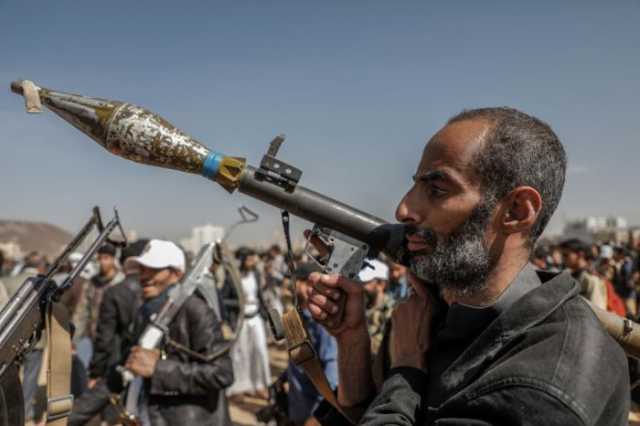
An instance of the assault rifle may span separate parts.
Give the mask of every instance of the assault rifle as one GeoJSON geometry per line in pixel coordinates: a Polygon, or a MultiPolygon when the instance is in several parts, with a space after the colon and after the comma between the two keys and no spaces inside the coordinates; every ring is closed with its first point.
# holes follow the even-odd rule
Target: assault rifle
{"type": "MultiPolygon", "coordinates": [[[[74,281],[102,244],[107,240],[117,245],[123,245],[108,238],[117,226],[125,239],[126,238],[116,211],[112,220],[104,226],[97,206],[90,219],[54,261],[45,273],[27,279],[0,312],[0,426],[24,425],[24,404],[22,392],[18,377],[18,366],[23,360],[24,356],[41,338],[47,322],[51,320],[48,316],[65,290],[72,286],[74,281]],[[95,226],[100,233],[80,260],[62,283],[58,286],[52,278],[66,262],[69,255],[81,245],[95,226]]],[[[56,395],[54,400],[48,399],[49,421],[68,416],[73,402],[73,395],[56,395]]],[[[49,368],[44,362],[42,368],[49,368]]],[[[71,363],[70,359],[61,361],[71,363]]]]}

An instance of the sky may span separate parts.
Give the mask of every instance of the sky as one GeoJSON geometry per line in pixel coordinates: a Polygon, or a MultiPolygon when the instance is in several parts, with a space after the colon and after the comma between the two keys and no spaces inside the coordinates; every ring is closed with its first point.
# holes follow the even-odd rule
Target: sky
{"type": "MultiPolygon", "coordinates": [[[[451,116],[466,108],[502,105],[515,107],[549,122],[565,145],[570,162],[564,195],[550,228],[557,233],[565,219],[590,215],[621,215],[640,225],[639,181],[640,131],[640,1],[445,1],[319,1],[79,1],[32,2],[0,0],[0,218],[51,222],[73,232],[86,220],[93,205],[100,205],[107,214],[116,205],[125,227],[145,236],[177,239],[187,236],[193,226],[211,223],[226,226],[237,220],[236,209],[243,204],[261,214],[260,222],[238,230],[238,242],[265,241],[281,235],[278,210],[238,193],[230,195],[214,183],[197,176],[136,164],[113,156],[49,111],[39,115],[25,114],[23,100],[9,91],[10,81],[27,78],[47,88],[135,103],[157,112],[207,146],[258,165],[270,141],[279,132],[288,135],[279,157],[303,170],[302,185],[391,221],[396,205],[409,186],[425,142],[451,116]]],[[[296,234],[308,224],[296,220],[296,234]]]]}

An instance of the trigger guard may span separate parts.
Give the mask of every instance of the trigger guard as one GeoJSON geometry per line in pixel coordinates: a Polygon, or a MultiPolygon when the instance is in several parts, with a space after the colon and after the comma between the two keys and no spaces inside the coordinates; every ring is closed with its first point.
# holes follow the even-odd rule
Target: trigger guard
{"type": "Polygon", "coordinates": [[[313,261],[320,266],[325,273],[335,274],[339,274],[353,280],[357,280],[357,276],[365,263],[366,256],[369,252],[369,246],[365,243],[336,231],[325,228],[315,224],[310,236],[306,240],[304,251],[308,254],[313,261]],[[329,255],[319,260],[312,256],[308,249],[311,236],[316,236],[329,247],[329,255]]]}
{"type": "Polygon", "coordinates": [[[311,261],[321,268],[325,272],[325,265],[328,261],[330,257],[330,254],[325,256],[319,257],[314,256],[309,247],[313,247],[310,241],[313,236],[317,236],[331,251],[330,243],[329,243],[327,231],[319,225],[314,225],[312,230],[308,237],[305,237],[305,244],[303,248],[303,252],[311,259],[311,261]]]}

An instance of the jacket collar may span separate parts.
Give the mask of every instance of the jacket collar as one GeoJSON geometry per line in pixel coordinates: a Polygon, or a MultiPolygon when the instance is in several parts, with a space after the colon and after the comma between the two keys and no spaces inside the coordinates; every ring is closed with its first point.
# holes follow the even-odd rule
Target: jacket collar
{"type": "Polygon", "coordinates": [[[523,333],[530,328],[542,322],[565,302],[579,294],[579,287],[568,272],[556,274],[536,271],[542,284],[521,297],[497,317],[470,345],[453,363],[443,374],[440,380],[447,394],[446,399],[475,379],[484,369],[486,364],[492,361],[503,347],[506,342],[523,333]]]}
{"type": "Polygon", "coordinates": [[[440,332],[447,336],[447,339],[470,342],[492,323],[496,319],[503,313],[507,311],[515,302],[528,293],[541,285],[541,281],[532,265],[526,264],[510,285],[502,293],[495,302],[490,305],[478,307],[455,303],[448,307],[444,324],[440,332]]]}

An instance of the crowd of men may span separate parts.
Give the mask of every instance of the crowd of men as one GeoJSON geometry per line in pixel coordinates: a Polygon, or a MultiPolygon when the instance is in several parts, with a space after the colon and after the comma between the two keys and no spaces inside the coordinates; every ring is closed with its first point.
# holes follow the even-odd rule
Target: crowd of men
{"type": "Polygon", "coordinates": [[[598,244],[577,238],[563,239],[559,244],[540,245],[534,252],[533,262],[538,268],[554,272],[568,269],[581,286],[583,296],[598,307],[635,320],[638,320],[638,297],[640,297],[640,244],[636,245],[630,244],[618,245],[607,242],[598,244]]]}
{"type": "MultiPolygon", "coordinates": [[[[72,317],[74,357],[72,379],[72,391],[76,399],[70,425],[95,424],[119,424],[124,402],[118,399],[123,389],[122,367],[126,368],[147,379],[147,392],[140,404],[140,415],[146,424],[184,424],[230,424],[227,400],[240,402],[247,397],[260,398],[274,403],[269,391],[272,379],[267,345],[274,342],[267,325],[267,310],[271,308],[280,313],[292,307],[296,298],[326,375],[333,386],[337,386],[336,341],[312,319],[305,307],[307,279],[311,273],[320,271],[320,267],[305,254],[295,255],[294,284],[280,248],[276,245],[261,253],[249,247],[236,249],[235,259],[239,267],[243,305],[219,259],[212,259],[207,282],[211,288],[200,288],[184,308],[194,310],[175,319],[164,348],[160,353],[137,348],[137,340],[150,317],[162,307],[172,286],[179,283],[188,268],[186,259],[191,256],[171,241],[141,239],[119,249],[108,243],[99,248],[95,259],[80,275],[62,300],[72,317]],[[209,362],[205,355],[220,352],[224,353],[209,362]],[[177,404],[191,409],[166,412],[177,404]],[[235,337],[229,351],[223,350],[231,337],[235,337]],[[211,363],[208,373],[204,366],[211,363]]],[[[396,300],[407,294],[405,268],[373,259],[360,275],[366,287],[372,334],[379,345],[384,324],[396,300]]],[[[283,374],[286,385],[288,405],[282,408],[287,414],[287,424],[314,425],[312,414],[320,401],[320,397],[302,369],[292,364],[283,374]]],[[[0,307],[4,305],[28,277],[44,273],[48,266],[48,258],[33,251],[20,260],[2,256],[0,286],[0,307]]],[[[36,425],[44,419],[43,384],[38,382],[44,345],[42,341],[27,355],[23,369],[23,388],[26,404],[26,416],[36,425]]],[[[81,256],[75,253],[54,278],[59,284],[64,280],[81,256]]]]}
{"type": "MultiPolygon", "coordinates": [[[[149,379],[142,415],[147,424],[174,424],[171,419],[189,420],[201,424],[230,424],[227,400],[241,402],[246,397],[261,398],[275,404],[274,395],[269,395],[272,378],[267,344],[274,343],[267,325],[267,309],[272,308],[281,313],[297,298],[302,316],[329,383],[335,388],[338,384],[336,340],[313,319],[306,307],[310,273],[321,271],[304,253],[296,256],[295,284],[291,282],[284,256],[277,245],[262,253],[248,247],[240,247],[235,254],[241,275],[244,306],[239,306],[236,291],[219,262],[213,259],[209,273],[212,297],[204,290],[184,307],[194,311],[178,317],[169,335],[178,342],[173,348],[169,345],[159,354],[136,347],[136,340],[145,324],[167,299],[170,287],[178,283],[187,269],[185,253],[172,242],[156,240],[138,240],[119,250],[107,243],[99,249],[94,263],[82,274],[63,300],[73,317],[75,351],[72,388],[76,401],[70,424],[118,424],[121,410],[115,397],[123,390],[121,367],[126,367],[149,379]],[[234,333],[237,337],[229,353],[212,362],[207,372],[201,359],[191,359],[190,349],[202,354],[219,352],[234,333]],[[178,401],[190,409],[174,409],[178,401]],[[187,345],[186,352],[180,352],[181,342],[187,345]],[[242,308],[242,324],[237,323],[242,308]]],[[[638,298],[640,294],[640,247],[590,242],[573,238],[554,243],[542,242],[536,248],[531,262],[537,269],[552,272],[567,270],[581,284],[581,295],[600,308],[634,319],[638,319],[638,298]]],[[[372,353],[377,353],[395,305],[406,298],[410,290],[406,268],[396,263],[374,259],[369,261],[359,276],[365,290],[367,319],[372,353]]],[[[287,425],[319,425],[312,414],[322,399],[301,367],[291,363],[279,381],[285,383],[287,406],[279,408],[286,414],[287,425]]],[[[0,291],[0,305],[4,305],[26,278],[46,271],[47,259],[34,251],[21,259],[3,258],[0,291]]],[[[38,380],[43,346],[41,342],[25,359],[23,387],[28,417],[36,423],[42,418],[43,406],[38,396],[38,380]]],[[[54,279],[62,282],[80,256],[75,255],[54,279]]]]}

